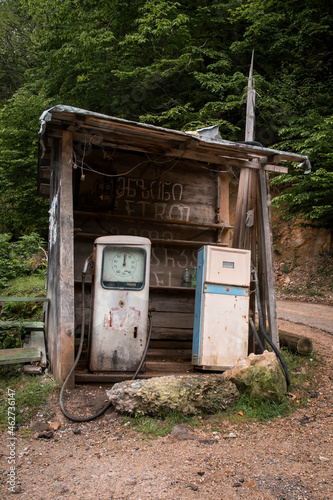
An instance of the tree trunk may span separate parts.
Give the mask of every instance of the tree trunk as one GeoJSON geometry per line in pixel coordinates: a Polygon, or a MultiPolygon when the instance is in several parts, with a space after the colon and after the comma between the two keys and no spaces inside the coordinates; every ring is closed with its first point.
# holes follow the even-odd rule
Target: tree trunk
{"type": "Polygon", "coordinates": [[[285,331],[279,330],[280,345],[288,346],[292,351],[297,352],[302,355],[308,355],[312,353],[313,349],[313,344],[311,340],[306,337],[298,335],[285,331]]]}

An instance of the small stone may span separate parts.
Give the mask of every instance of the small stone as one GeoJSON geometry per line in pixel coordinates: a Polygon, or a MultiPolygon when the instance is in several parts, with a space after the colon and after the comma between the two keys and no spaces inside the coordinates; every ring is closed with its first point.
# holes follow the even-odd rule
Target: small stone
{"type": "Polygon", "coordinates": [[[22,492],[22,489],[20,485],[16,485],[13,491],[11,491],[15,494],[18,494],[22,492]]]}
{"type": "Polygon", "coordinates": [[[227,438],[236,438],[237,437],[234,433],[230,432],[226,437],[227,438]]]}
{"type": "Polygon", "coordinates": [[[323,456],[319,456],[319,460],[323,462],[328,462],[329,460],[329,458],[323,456]]]}
{"type": "Polygon", "coordinates": [[[197,491],[198,490],[198,486],[192,483],[190,483],[186,486],[189,488],[194,491],[197,491]]]}
{"type": "Polygon", "coordinates": [[[200,471],[198,473],[199,476],[203,476],[205,473],[206,472],[200,471]]]}
{"type": "Polygon", "coordinates": [[[199,442],[203,444],[207,444],[209,445],[216,444],[218,441],[214,439],[200,439],[199,442]]]}
{"type": "Polygon", "coordinates": [[[53,432],[51,431],[45,431],[47,432],[43,432],[39,434],[38,433],[38,438],[49,439],[53,438],[53,432]]]}
{"type": "Polygon", "coordinates": [[[81,434],[81,430],[79,429],[73,429],[73,434],[76,435],[80,435],[81,434]]]}
{"type": "Polygon", "coordinates": [[[179,424],[174,426],[171,433],[169,437],[172,440],[178,441],[187,440],[195,440],[196,436],[191,432],[190,431],[189,427],[183,424],[179,424]]]}
{"type": "Polygon", "coordinates": [[[55,431],[57,431],[58,430],[60,426],[59,422],[50,422],[49,426],[50,430],[55,431]]]}
{"type": "Polygon", "coordinates": [[[45,431],[48,431],[50,428],[49,424],[45,422],[41,422],[37,421],[31,423],[30,428],[34,431],[41,433],[45,431]]]}
{"type": "Polygon", "coordinates": [[[240,487],[243,485],[239,482],[237,482],[232,485],[232,486],[236,488],[240,487]]]}

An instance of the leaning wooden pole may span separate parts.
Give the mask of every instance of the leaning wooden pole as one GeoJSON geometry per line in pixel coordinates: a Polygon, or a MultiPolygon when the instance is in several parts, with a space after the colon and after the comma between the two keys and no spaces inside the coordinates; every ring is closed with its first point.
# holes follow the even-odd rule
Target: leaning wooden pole
{"type": "MultiPolygon", "coordinates": [[[[240,174],[234,228],[235,226],[232,245],[234,248],[251,249],[251,256],[252,264],[256,266],[256,226],[255,222],[256,200],[257,171],[247,168],[242,168],[240,174]]],[[[253,81],[254,50],[252,56],[249,74],[247,97],[245,141],[253,141],[255,136],[255,91],[253,81]]],[[[255,305],[254,284],[251,282],[250,309],[252,318],[255,323],[255,305]]],[[[249,352],[254,352],[255,348],[254,338],[251,330],[249,333],[249,352]]]]}
{"type": "Polygon", "coordinates": [[[248,81],[247,100],[246,120],[245,137],[245,141],[253,141],[255,136],[255,91],[253,79],[254,52],[254,49],[252,52],[251,64],[250,68],[248,81]]]}
{"type": "Polygon", "coordinates": [[[273,243],[271,218],[270,199],[268,178],[268,174],[262,169],[259,169],[259,176],[260,206],[261,210],[263,231],[263,237],[261,243],[263,246],[263,251],[265,275],[265,282],[267,314],[270,336],[274,344],[279,348],[279,341],[277,315],[275,288],[275,280],[273,258],[273,243]]]}
{"type": "MultiPolygon", "coordinates": [[[[248,168],[241,168],[240,175],[236,208],[236,214],[235,219],[233,240],[232,244],[233,248],[249,248],[249,238],[248,236],[249,230],[246,224],[247,214],[250,207],[251,190],[252,182],[252,170],[248,168]]],[[[248,85],[247,100],[246,125],[245,136],[245,141],[254,141],[255,119],[254,109],[255,103],[255,92],[253,84],[253,72],[254,52],[252,52],[252,57],[249,75],[248,85]]]]}

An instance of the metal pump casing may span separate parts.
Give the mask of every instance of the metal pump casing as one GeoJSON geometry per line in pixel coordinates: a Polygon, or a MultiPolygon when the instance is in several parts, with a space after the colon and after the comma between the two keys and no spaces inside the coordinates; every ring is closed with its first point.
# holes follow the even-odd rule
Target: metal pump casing
{"type": "Polygon", "coordinates": [[[106,236],[95,239],[95,268],[93,298],[92,323],[90,349],[90,371],[110,371],[131,372],[136,370],[142,357],[147,341],[148,327],[149,283],[151,245],[150,239],[134,236],[106,236]]]}
{"type": "Polygon", "coordinates": [[[251,252],[247,250],[219,247],[207,245],[198,250],[196,290],[192,354],[192,364],[202,369],[209,370],[223,371],[233,366],[239,358],[246,357],[248,353],[249,296],[251,252]]]}

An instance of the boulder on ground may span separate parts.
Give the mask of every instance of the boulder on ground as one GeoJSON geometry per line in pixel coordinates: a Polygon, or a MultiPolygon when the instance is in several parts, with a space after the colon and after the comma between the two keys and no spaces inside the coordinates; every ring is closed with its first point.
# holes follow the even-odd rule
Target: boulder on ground
{"type": "Polygon", "coordinates": [[[147,379],[121,382],[114,385],[111,390],[106,392],[116,411],[132,414],[136,413],[160,416],[164,416],[171,412],[193,415],[204,413],[213,414],[234,404],[238,398],[239,394],[235,384],[218,374],[197,374],[199,375],[171,376],[158,377],[147,379]]]}
{"type": "Polygon", "coordinates": [[[239,391],[248,393],[252,399],[260,399],[269,400],[277,402],[281,402],[287,391],[287,385],[283,369],[276,355],[272,352],[265,351],[259,355],[251,354],[246,358],[242,359],[232,368],[223,373],[224,378],[235,383],[239,391]]]}

